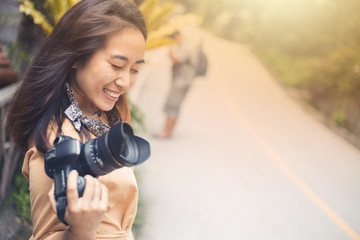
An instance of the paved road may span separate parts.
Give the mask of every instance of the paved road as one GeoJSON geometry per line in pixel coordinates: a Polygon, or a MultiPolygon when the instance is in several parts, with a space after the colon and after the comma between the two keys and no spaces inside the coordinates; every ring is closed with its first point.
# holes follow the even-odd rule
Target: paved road
{"type": "MultiPolygon", "coordinates": [[[[244,239],[305,240],[325,240],[360,239],[360,152],[323,126],[288,96],[261,64],[246,47],[219,39],[203,32],[205,44],[210,60],[210,71],[207,80],[198,80],[191,90],[185,103],[175,138],[168,141],[160,140],[148,137],[152,145],[152,157],[136,170],[139,177],[139,187],[144,206],[140,211],[145,225],[136,240],[196,240],[200,239],[213,240],[244,239]]],[[[150,134],[159,130],[164,120],[161,109],[169,84],[169,61],[166,47],[149,53],[150,64],[145,68],[142,76],[132,96],[146,114],[146,121],[150,134]]]]}

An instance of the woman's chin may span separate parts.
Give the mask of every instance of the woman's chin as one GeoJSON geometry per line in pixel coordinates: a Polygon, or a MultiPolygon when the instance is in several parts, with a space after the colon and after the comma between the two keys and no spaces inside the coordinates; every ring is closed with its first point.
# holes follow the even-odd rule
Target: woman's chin
{"type": "Polygon", "coordinates": [[[114,108],[115,104],[114,102],[113,104],[109,104],[103,105],[98,107],[101,111],[106,112],[110,111],[114,108]]]}

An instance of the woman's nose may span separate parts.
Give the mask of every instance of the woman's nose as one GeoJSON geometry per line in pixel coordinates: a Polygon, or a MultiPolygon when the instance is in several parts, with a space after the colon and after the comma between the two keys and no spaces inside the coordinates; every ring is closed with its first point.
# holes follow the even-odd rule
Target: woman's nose
{"type": "Polygon", "coordinates": [[[115,84],[123,90],[126,90],[130,88],[130,84],[131,80],[130,78],[130,74],[128,73],[123,72],[123,73],[118,76],[115,81],[115,84]]]}

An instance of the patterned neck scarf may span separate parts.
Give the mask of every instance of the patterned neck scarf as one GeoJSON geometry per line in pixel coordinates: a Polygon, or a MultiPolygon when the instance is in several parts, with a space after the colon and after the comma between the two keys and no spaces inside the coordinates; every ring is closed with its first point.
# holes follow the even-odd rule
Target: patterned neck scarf
{"type": "Polygon", "coordinates": [[[65,111],[66,116],[71,120],[73,124],[75,129],[78,131],[80,131],[82,125],[88,129],[91,133],[98,137],[102,135],[110,130],[110,126],[98,120],[89,117],[83,116],[82,112],[79,108],[77,100],[75,98],[71,88],[69,84],[67,82],[66,84],[66,88],[68,97],[71,104],[70,105],[65,111]]]}

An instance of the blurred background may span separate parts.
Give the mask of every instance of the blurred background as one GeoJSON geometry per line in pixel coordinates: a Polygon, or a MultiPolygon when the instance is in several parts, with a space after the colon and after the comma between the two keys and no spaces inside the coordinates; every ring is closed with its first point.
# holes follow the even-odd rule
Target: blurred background
{"type": "MultiPolygon", "coordinates": [[[[195,185],[197,189],[207,189],[208,184],[229,185],[237,196],[222,192],[223,198],[214,201],[214,205],[195,202],[196,208],[215,209],[213,215],[198,210],[182,209],[184,214],[203,215],[201,219],[190,221],[186,224],[197,224],[197,228],[184,238],[180,233],[179,239],[360,239],[356,231],[360,233],[359,208],[355,203],[360,200],[358,172],[359,168],[360,104],[360,0],[205,0],[141,1],[136,2],[148,20],[149,36],[146,57],[147,62],[142,71],[137,84],[130,96],[134,126],[153,141],[153,159],[138,171],[139,184],[144,193],[139,206],[139,216],[135,225],[139,239],[178,239],[171,236],[171,230],[161,231],[169,221],[159,220],[159,226],[150,221],[172,216],[170,210],[181,204],[175,192],[167,192],[175,198],[160,195],[168,191],[169,186],[164,186],[163,182],[175,178],[170,174],[160,175],[157,171],[174,173],[183,170],[189,173],[181,184],[182,194],[216,199],[215,195],[197,195],[186,187],[195,185]],[[168,50],[171,41],[165,37],[178,29],[187,29],[189,39],[193,37],[202,41],[209,58],[209,71],[205,80],[198,80],[186,101],[177,131],[178,138],[166,142],[151,138],[152,134],[159,130],[164,120],[161,110],[171,78],[168,50]],[[282,215],[274,220],[274,212],[252,212],[248,223],[239,217],[249,208],[276,208],[277,204],[264,203],[261,199],[270,199],[274,195],[259,187],[260,192],[244,191],[247,187],[255,190],[254,182],[273,182],[277,187],[284,179],[267,179],[265,174],[254,179],[240,179],[239,175],[247,176],[246,169],[253,173],[260,171],[258,167],[249,164],[265,167],[267,163],[255,162],[259,159],[269,158],[293,184],[331,220],[332,224],[327,225],[323,219],[319,220],[322,224],[312,223],[307,220],[317,218],[317,214],[310,210],[308,216],[298,216],[298,210],[307,212],[301,203],[283,211],[293,212],[295,217],[303,220],[304,226],[282,215]],[[227,215],[219,214],[214,206],[223,205],[230,199],[229,205],[234,207],[236,198],[240,202],[246,198],[243,209],[232,208],[227,215]],[[235,234],[232,230],[237,228],[235,224],[218,225],[203,218],[226,218],[244,226],[242,233],[235,234]],[[200,164],[194,173],[182,168],[183,158],[189,159],[189,165],[193,166],[195,159],[208,158],[215,161],[200,164]],[[217,168],[224,151],[229,154],[227,164],[232,170],[217,168]],[[220,147],[218,142],[210,140],[212,136],[218,139],[229,139],[229,145],[220,147]],[[203,186],[195,180],[202,175],[198,172],[205,172],[207,181],[203,186]],[[310,116],[322,125],[314,127],[312,122],[302,115],[310,116]],[[328,234],[308,228],[306,224],[313,224],[328,234]],[[279,225],[291,230],[288,235],[277,229],[279,225]],[[208,227],[221,230],[200,235],[208,227]],[[329,163],[333,164],[328,174],[322,172],[329,163]],[[224,132],[240,133],[234,139],[224,132]],[[263,152],[266,156],[252,156],[253,152],[263,152]],[[256,145],[243,145],[252,138],[256,145]],[[242,191],[233,186],[234,182],[243,186],[242,191]],[[330,152],[338,147],[347,151],[330,152]],[[229,112],[218,111],[227,105],[229,112]],[[148,234],[153,230],[159,230],[160,234],[148,234]],[[244,193],[257,196],[256,201],[244,193]],[[261,120],[275,121],[270,125],[261,120]],[[334,233],[330,231],[333,227],[340,230],[334,233]],[[241,149],[242,153],[227,149],[241,149]],[[172,159],[170,163],[158,159],[172,159]],[[327,145],[322,139],[331,139],[327,145]],[[220,176],[222,180],[211,182],[220,176]],[[297,105],[288,107],[289,102],[297,105]],[[344,204],[350,207],[344,211],[344,204]],[[289,123],[295,124],[285,129],[289,123]],[[209,135],[209,127],[214,134],[209,135]],[[159,195],[160,200],[151,194],[159,195]],[[301,133],[293,132],[297,128],[301,133]],[[333,179],[342,179],[335,183],[333,179]],[[181,147],[182,153],[177,153],[181,147]]],[[[1,109],[0,184],[0,222],[6,234],[0,235],[0,239],[23,239],[31,233],[31,226],[27,183],[20,173],[21,161],[19,154],[7,137],[5,126],[6,108],[26,67],[40,42],[51,30],[63,13],[78,1],[34,0],[0,0],[0,105],[1,109]]],[[[287,189],[280,192],[281,198],[296,202],[300,197],[287,189]]],[[[189,218],[184,216],[179,222],[189,218]]]]}
{"type": "Polygon", "coordinates": [[[302,1],[292,0],[235,0],[215,1],[210,0],[206,1],[182,1],[185,6],[204,17],[203,23],[205,27],[220,36],[230,40],[248,45],[251,49],[271,71],[275,74],[277,79],[286,85],[302,90],[304,96],[309,103],[324,114],[336,124],[341,126],[358,135],[360,130],[359,121],[359,100],[358,96],[360,79],[359,78],[359,43],[360,33],[358,28],[360,19],[358,12],[360,5],[359,1],[347,0],[343,1],[331,0],[306,0],[302,1]]]}

